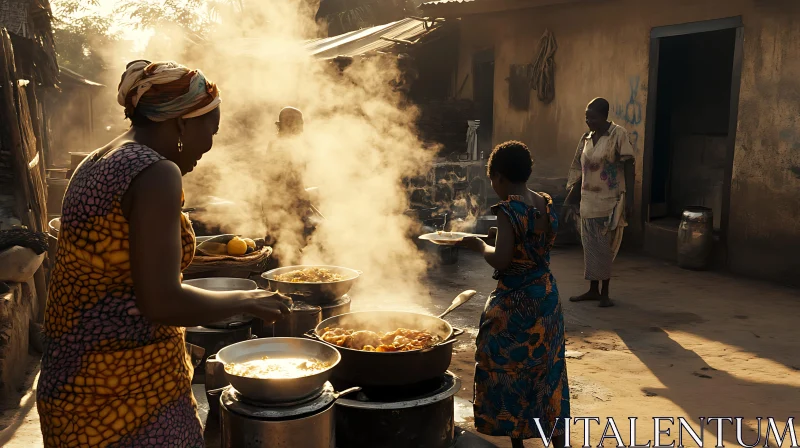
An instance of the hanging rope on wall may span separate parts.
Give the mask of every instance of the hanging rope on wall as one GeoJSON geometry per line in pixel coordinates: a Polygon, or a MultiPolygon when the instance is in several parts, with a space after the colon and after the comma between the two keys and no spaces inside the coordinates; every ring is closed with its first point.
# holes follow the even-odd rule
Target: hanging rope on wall
{"type": "Polygon", "coordinates": [[[540,101],[545,103],[549,103],[554,99],[555,93],[555,80],[554,76],[555,66],[554,56],[557,49],[557,44],[554,35],[547,29],[539,42],[539,52],[535,62],[530,69],[530,75],[531,88],[537,92],[537,96],[540,101]]]}

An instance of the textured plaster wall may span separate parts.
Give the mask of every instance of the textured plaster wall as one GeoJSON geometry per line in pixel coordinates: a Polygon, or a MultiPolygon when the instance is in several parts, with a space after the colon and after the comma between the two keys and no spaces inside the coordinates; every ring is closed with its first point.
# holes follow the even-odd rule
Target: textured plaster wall
{"type": "MultiPolygon", "coordinates": [[[[745,27],[744,57],[740,95],[738,127],[731,190],[728,264],[734,272],[793,283],[800,268],[800,142],[800,2],[785,0],[608,0],[555,6],[462,18],[457,85],[471,72],[471,57],[476,51],[495,48],[494,144],[511,139],[523,140],[532,148],[536,162],[534,176],[551,178],[565,176],[580,137],[585,130],[583,111],[588,101],[597,96],[606,97],[612,104],[611,118],[628,130],[639,157],[637,164],[635,217],[641,216],[641,199],[649,66],[650,30],[655,27],[741,16],[745,27]],[[532,63],[537,53],[539,39],[546,29],[550,29],[557,39],[555,100],[549,106],[533,99],[529,111],[516,111],[509,107],[507,78],[510,64],[532,63]]],[[[643,223],[633,218],[628,237],[640,242],[643,234],[643,223]]],[[[472,97],[472,82],[468,79],[458,96],[472,97]]]]}

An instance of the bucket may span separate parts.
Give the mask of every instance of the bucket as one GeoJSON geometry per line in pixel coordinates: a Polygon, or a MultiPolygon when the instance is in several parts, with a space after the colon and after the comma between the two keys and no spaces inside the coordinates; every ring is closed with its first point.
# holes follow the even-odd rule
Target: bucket
{"type": "Polygon", "coordinates": [[[61,224],[61,220],[60,216],[55,218],[51,219],[48,224],[48,233],[52,236],[56,238],[57,238],[60,230],[61,224]]]}
{"type": "Polygon", "coordinates": [[[49,221],[48,226],[48,258],[51,265],[55,262],[55,258],[57,251],[58,237],[61,225],[61,218],[57,217],[49,221]]]}
{"type": "Polygon", "coordinates": [[[442,265],[453,265],[458,263],[459,247],[453,246],[439,246],[439,252],[440,260],[442,265]]]}
{"type": "Polygon", "coordinates": [[[710,266],[713,247],[713,211],[706,207],[699,207],[695,206],[686,208],[683,212],[678,232],[677,245],[677,251],[678,265],[684,269],[697,270],[705,270],[710,266]]]}
{"type": "Polygon", "coordinates": [[[490,228],[497,227],[497,216],[491,215],[487,216],[482,216],[477,219],[475,230],[475,233],[483,235],[488,234],[490,228]]]}

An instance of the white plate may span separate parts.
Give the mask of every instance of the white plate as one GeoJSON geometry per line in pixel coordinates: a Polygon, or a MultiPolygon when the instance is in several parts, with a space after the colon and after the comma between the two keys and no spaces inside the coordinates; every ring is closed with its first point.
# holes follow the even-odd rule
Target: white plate
{"type": "Polygon", "coordinates": [[[436,232],[419,236],[419,239],[429,241],[438,245],[455,245],[462,241],[468,237],[487,238],[489,235],[481,235],[459,232],[436,232]]]}

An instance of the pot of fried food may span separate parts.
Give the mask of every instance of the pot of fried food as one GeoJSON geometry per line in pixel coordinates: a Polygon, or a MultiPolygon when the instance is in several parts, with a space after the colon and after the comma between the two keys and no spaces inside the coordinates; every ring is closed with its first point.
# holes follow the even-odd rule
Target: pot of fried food
{"type": "Polygon", "coordinates": [[[224,364],[225,377],[231,385],[245,397],[261,403],[292,403],[311,397],[320,392],[331,376],[332,369],[340,362],[341,356],[335,348],[314,340],[303,338],[264,338],[245,341],[225,347],[217,353],[217,359],[224,364]]]}
{"type": "Polygon", "coordinates": [[[334,316],[322,321],[308,336],[335,347],[341,353],[341,361],[333,371],[333,376],[346,384],[357,384],[363,387],[376,387],[409,385],[440,377],[448,368],[452,358],[452,346],[457,335],[464,332],[455,329],[445,320],[430,315],[399,311],[363,311],[334,316]]]}
{"type": "Polygon", "coordinates": [[[294,296],[309,304],[320,305],[333,301],[347,294],[360,276],[361,272],[353,269],[337,266],[315,265],[297,265],[284,267],[272,270],[262,274],[262,278],[268,281],[270,290],[294,296]]]}

